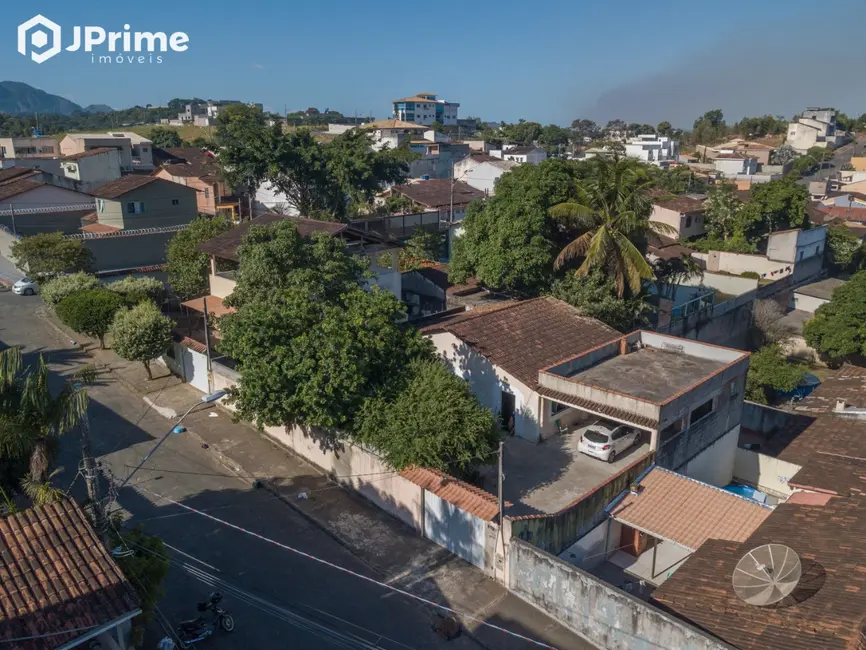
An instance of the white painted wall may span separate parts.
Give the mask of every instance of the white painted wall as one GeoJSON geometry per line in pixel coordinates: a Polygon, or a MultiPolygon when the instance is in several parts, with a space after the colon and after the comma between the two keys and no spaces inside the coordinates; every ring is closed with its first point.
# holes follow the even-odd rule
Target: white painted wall
{"type": "Polygon", "coordinates": [[[786,484],[800,470],[801,466],[767,455],[755,451],[737,448],[735,456],[734,477],[741,482],[755,487],[760,490],[778,497],[788,497],[795,491],[786,484]]]}
{"type": "Polygon", "coordinates": [[[279,206],[283,206],[288,208],[287,213],[290,216],[300,216],[300,213],[293,207],[288,206],[288,198],[269,183],[265,182],[258,187],[255,194],[254,201],[259,214],[266,209],[274,209],[279,206]]]}
{"type": "Polygon", "coordinates": [[[209,277],[210,294],[220,298],[224,298],[230,295],[234,290],[236,283],[236,281],[211,273],[209,277]]]}
{"type": "Polygon", "coordinates": [[[805,295],[795,292],[793,296],[793,308],[797,310],[805,311],[813,314],[820,306],[829,302],[829,300],[805,295]]]}
{"type": "Polygon", "coordinates": [[[594,528],[558,556],[562,560],[585,570],[589,570],[605,562],[608,556],[616,550],[620,540],[622,525],[619,521],[607,519],[598,526],[594,528]]]}
{"type": "Polygon", "coordinates": [[[495,192],[495,184],[501,176],[509,171],[496,166],[488,162],[471,164],[471,158],[467,158],[455,164],[454,169],[454,176],[474,188],[487,193],[492,196],[495,192]]]}
{"type": "MultiPolygon", "coordinates": [[[[693,215],[690,218],[678,211],[663,207],[658,205],[654,205],[652,214],[649,220],[660,222],[668,225],[676,229],[677,233],[676,238],[687,238],[704,234],[706,232],[704,216],[699,214],[693,215]]],[[[660,233],[668,236],[672,236],[667,233],[660,233]]]]}
{"type": "Polygon", "coordinates": [[[735,458],[740,429],[739,424],[691,460],[678,471],[689,477],[718,487],[722,487],[730,483],[734,475],[735,458]]]}
{"type": "MultiPolygon", "coordinates": [[[[752,278],[746,278],[705,271],[703,277],[692,277],[680,283],[685,286],[703,286],[716,289],[727,294],[739,296],[756,289],[759,283],[758,279],[752,278]]],[[[697,258],[697,253],[692,255],[697,258]]]]}
{"type": "Polygon", "coordinates": [[[497,414],[501,409],[501,392],[511,392],[515,397],[515,432],[519,437],[534,441],[539,440],[538,394],[511,375],[495,365],[455,336],[447,332],[429,335],[437,351],[449,366],[454,374],[469,381],[470,388],[478,399],[480,404],[497,414]]]}
{"type": "Polygon", "coordinates": [[[792,262],[770,260],[767,256],[758,255],[740,254],[721,251],[712,251],[708,254],[707,269],[711,271],[718,271],[738,275],[744,272],[751,271],[769,279],[777,279],[792,274],[794,267],[792,262]]]}

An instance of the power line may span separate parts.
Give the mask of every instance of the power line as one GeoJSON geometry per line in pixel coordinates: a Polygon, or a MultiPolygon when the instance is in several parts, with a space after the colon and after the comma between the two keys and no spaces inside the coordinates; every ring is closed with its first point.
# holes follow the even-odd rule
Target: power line
{"type": "Polygon", "coordinates": [[[496,630],[540,647],[556,650],[553,646],[533,639],[450,608],[407,591],[361,574],[323,559],[218,518],[137,485],[132,485],[136,490],[146,493],[233,529],[294,553],[311,560],[407,597],[448,612],[464,619],[473,621],[496,630]]]}
{"type": "Polygon", "coordinates": [[[71,633],[80,632],[84,632],[99,627],[98,625],[85,626],[87,627],[74,628],[61,631],[31,636],[19,637],[8,639],[0,639],[0,643],[10,643],[22,641],[34,640],[58,636],[71,633]]]}

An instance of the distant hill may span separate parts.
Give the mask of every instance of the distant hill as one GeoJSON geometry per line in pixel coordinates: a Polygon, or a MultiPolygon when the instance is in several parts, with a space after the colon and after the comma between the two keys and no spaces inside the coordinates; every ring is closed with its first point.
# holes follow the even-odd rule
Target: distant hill
{"type": "Polygon", "coordinates": [[[0,86],[0,112],[15,114],[49,113],[53,114],[68,115],[83,110],[79,105],[59,96],[47,93],[24,83],[11,81],[1,81],[0,86]]]}
{"type": "Polygon", "coordinates": [[[107,105],[103,104],[92,104],[85,107],[83,111],[87,113],[107,113],[114,112],[113,108],[107,105]]]}

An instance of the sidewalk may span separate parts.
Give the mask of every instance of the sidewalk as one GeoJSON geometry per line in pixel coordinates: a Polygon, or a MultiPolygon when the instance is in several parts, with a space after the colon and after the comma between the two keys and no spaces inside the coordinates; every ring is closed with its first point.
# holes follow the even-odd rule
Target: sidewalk
{"type": "MultiPolygon", "coordinates": [[[[184,420],[188,432],[211,450],[226,468],[252,483],[256,481],[348,548],[377,574],[381,581],[478,619],[462,621],[474,639],[491,650],[519,650],[542,647],[480,624],[484,621],[560,649],[590,650],[595,648],[511,593],[468,563],[428,540],[357,495],[330,480],[312,465],[277,444],[246,423],[232,421],[231,413],[223,407],[199,408],[184,420]]],[[[173,420],[203,396],[199,391],[171,375],[165,367],[158,364],[152,366],[155,380],[148,381],[142,364],[127,362],[109,350],[100,350],[98,344],[80,335],[73,335],[46,310],[44,316],[49,323],[82,346],[100,367],[107,369],[129,388],[137,392],[163,416],[173,420]]],[[[470,647],[469,639],[454,641],[455,648],[470,647]]]]}

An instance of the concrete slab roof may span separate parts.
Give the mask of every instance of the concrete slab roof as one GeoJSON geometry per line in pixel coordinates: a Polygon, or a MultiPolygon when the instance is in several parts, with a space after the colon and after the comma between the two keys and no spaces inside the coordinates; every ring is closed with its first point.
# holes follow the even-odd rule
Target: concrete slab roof
{"type": "Polygon", "coordinates": [[[653,348],[645,347],[630,353],[610,358],[588,369],[577,373],[570,378],[574,381],[655,403],[662,403],[689,388],[703,381],[728,365],[729,361],[709,359],[653,348]]]}

